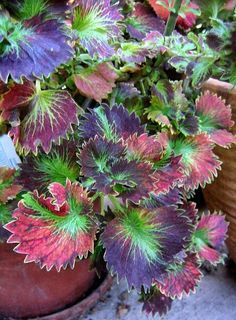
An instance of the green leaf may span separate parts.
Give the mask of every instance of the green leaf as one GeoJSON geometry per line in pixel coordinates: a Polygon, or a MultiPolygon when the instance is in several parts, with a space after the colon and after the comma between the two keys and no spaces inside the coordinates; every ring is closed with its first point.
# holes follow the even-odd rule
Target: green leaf
{"type": "Polygon", "coordinates": [[[22,20],[31,18],[45,12],[47,10],[48,6],[48,1],[46,0],[24,0],[20,7],[19,12],[19,16],[22,20]]]}

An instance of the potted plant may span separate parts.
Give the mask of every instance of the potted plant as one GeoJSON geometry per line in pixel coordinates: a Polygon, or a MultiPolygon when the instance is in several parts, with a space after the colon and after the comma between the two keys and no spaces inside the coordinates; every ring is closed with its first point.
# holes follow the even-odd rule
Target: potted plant
{"type": "MultiPolygon", "coordinates": [[[[14,265],[6,268],[8,253],[14,246],[14,258],[12,264],[17,264],[18,270],[24,270],[25,279],[31,279],[31,271],[26,266],[33,266],[35,272],[42,273],[55,284],[57,276],[63,278],[69,273],[72,286],[71,294],[63,290],[69,283],[60,285],[59,293],[71,299],[66,304],[73,304],[82,275],[83,265],[89,279],[82,294],[86,293],[94,280],[96,271],[88,272],[89,265],[100,274],[104,274],[104,260],[108,270],[119,279],[126,278],[129,289],[136,289],[141,295],[145,312],[162,314],[168,311],[172,300],[194,291],[202,276],[200,266],[205,260],[215,265],[223,260],[224,255],[221,251],[227,231],[227,223],[221,213],[199,213],[195,203],[190,198],[198,187],[211,182],[220,168],[221,162],[213,152],[214,144],[229,146],[235,139],[228,131],[231,124],[231,112],[221,99],[208,92],[197,97],[197,93],[174,71],[173,67],[183,68],[184,59],[179,57],[180,53],[188,57],[195,49],[196,43],[193,33],[190,40],[177,32],[172,33],[176,20],[177,1],[166,25],[147,4],[131,1],[122,1],[118,4],[107,1],[83,0],[70,2],[62,11],[52,2],[25,0],[2,4],[0,33],[1,37],[0,76],[2,80],[0,106],[1,116],[0,129],[11,137],[22,162],[17,169],[2,168],[0,172],[0,213],[1,221],[8,233],[2,236],[8,242],[0,245],[3,250],[2,259],[5,279],[12,277],[11,271],[14,265]],[[213,112],[214,107],[218,108],[220,117],[213,112]],[[204,119],[209,119],[210,127],[205,124],[204,119]],[[222,119],[222,115],[227,117],[226,125],[222,119]]],[[[78,309],[69,309],[68,313],[59,310],[64,307],[54,303],[54,310],[39,310],[37,315],[31,310],[16,311],[14,303],[1,305],[4,290],[0,290],[0,313],[3,317],[35,317],[45,319],[75,319],[78,309]]],[[[42,283],[38,276],[38,282],[31,286],[39,288],[42,283]]],[[[13,278],[13,290],[19,279],[13,278]]],[[[48,290],[52,298],[56,292],[48,290]]],[[[32,291],[25,290],[25,294],[31,295],[32,291]]],[[[99,292],[103,292],[107,286],[103,286],[99,292]]]]}
{"type": "MultiPolygon", "coordinates": [[[[209,90],[226,100],[221,103],[231,105],[232,109],[233,121],[235,121],[235,98],[236,92],[234,87],[235,83],[235,17],[234,10],[236,5],[235,1],[215,0],[213,6],[211,2],[203,0],[199,0],[194,3],[192,1],[186,3],[187,13],[185,13],[185,24],[182,20],[181,14],[176,22],[181,28],[185,27],[192,26],[192,30],[187,37],[183,35],[179,35],[181,41],[177,41],[175,36],[174,43],[178,42],[180,46],[175,46],[170,52],[172,56],[167,62],[179,72],[185,74],[185,86],[202,87],[203,92],[209,90]],[[197,3],[201,11],[198,20],[191,10],[196,9],[197,3]],[[194,28],[193,22],[198,24],[194,28]]],[[[230,256],[235,260],[236,256],[235,243],[235,232],[236,228],[234,197],[235,199],[236,186],[232,174],[235,163],[234,157],[235,151],[235,145],[229,151],[221,148],[216,148],[215,151],[223,162],[222,168],[217,179],[203,190],[204,196],[210,210],[222,210],[227,214],[227,218],[230,222],[229,233],[229,237],[227,241],[230,256]]],[[[163,12],[168,16],[171,11],[171,1],[160,1],[162,4],[153,4],[155,10],[158,15],[163,16],[163,12]]],[[[236,133],[232,122],[226,126],[231,127],[232,133],[236,133]]],[[[231,134],[223,139],[233,142],[231,134]]],[[[225,126],[219,124],[219,128],[223,129],[225,126]]]]}

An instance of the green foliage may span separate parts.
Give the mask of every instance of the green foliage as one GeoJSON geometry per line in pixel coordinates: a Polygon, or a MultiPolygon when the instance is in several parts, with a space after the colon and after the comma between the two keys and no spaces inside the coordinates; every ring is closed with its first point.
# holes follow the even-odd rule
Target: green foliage
{"type": "Polygon", "coordinates": [[[66,178],[73,182],[75,182],[79,176],[79,171],[80,171],[79,167],[68,155],[65,148],[64,154],[61,154],[56,151],[53,152],[48,155],[42,155],[34,160],[36,161],[35,165],[35,169],[41,174],[41,179],[44,184],[48,185],[53,182],[57,182],[63,185],[67,184],[66,183],[66,178]]]}
{"type": "Polygon", "coordinates": [[[48,1],[46,0],[23,0],[22,5],[21,3],[19,11],[18,13],[20,18],[23,19],[29,19],[33,17],[41,14],[47,11],[48,5],[48,1]]]}
{"type": "Polygon", "coordinates": [[[52,222],[54,226],[60,231],[63,231],[70,234],[73,238],[78,232],[78,231],[82,232],[86,232],[90,227],[90,221],[86,215],[81,215],[81,211],[83,210],[83,206],[81,203],[77,203],[74,198],[69,198],[68,202],[69,206],[69,212],[65,215],[61,216],[56,214],[37,200],[31,193],[27,193],[22,196],[25,206],[30,209],[34,211],[34,213],[38,215],[41,219],[52,222]]]}
{"type": "Polygon", "coordinates": [[[8,205],[5,204],[1,204],[0,202],[0,228],[2,224],[3,225],[4,225],[9,222],[10,222],[12,218],[11,213],[11,212],[8,205]]]}

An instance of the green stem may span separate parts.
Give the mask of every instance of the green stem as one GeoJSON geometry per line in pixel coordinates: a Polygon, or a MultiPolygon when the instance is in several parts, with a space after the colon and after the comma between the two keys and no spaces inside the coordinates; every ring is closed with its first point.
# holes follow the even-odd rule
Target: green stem
{"type": "Polygon", "coordinates": [[[91,197],[91,201],[93,202],[100,196],[102,195],[98,192],[96,193],[91,197]]]}
{"type": "Polygon", "coordinates": [[[146,92],[143,82],[143,80],[140,80],[139,82],[140,84],[141,92],[143,96],[146,96],[146,92]]]}
{"type": "Polygon", "coordinates": [[[178,18],[178,14],[183,0],[175,0],[175,2],[173,10],[171,13],[167,22],[164,34],[164,36],[170,36],[175,28],[177,19],[178,18]]]}
{"type": "Polygon", "coordinates": [[[37,95],[41,90],[40,80],[36,80],[36,89],[37,95]]]}

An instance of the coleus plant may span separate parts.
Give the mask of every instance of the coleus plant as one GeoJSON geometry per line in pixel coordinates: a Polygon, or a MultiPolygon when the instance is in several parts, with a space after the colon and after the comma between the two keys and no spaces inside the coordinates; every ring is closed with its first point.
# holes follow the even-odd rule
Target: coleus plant
{"type": "MultiPolygon", "coordinates": [[[[194,50],[204,56],[203,46],[197,44],[193,33],[187,36],[176,31],[166,35],[165,18],[146,3],[131,1],[87,1],[81,0],[67,1],[17,0],[9,4],[8,0],[1,5],[0,34],[0,93],[0,131],[10,135],[23,162],[18,169],[0,168],[0,221],[10,233],[8,242],[17,244],[15,251],[25,256],[25,262],[36,262],[39,267],[49,269],[76,268],[76,260],[92,258],[94,267],[100,270],[100,259],[104,260],[109,271],[120,279],[126,279],[129,289],[135,288],[141,295],[144,312],[161,315],[167,312],[173,299],[194,292],[202,276],[200,266],[206,261],[215,265],[223,260],[222,249],[226,235],[227,224],[222,213],[199,213],[196,204],[189,199],[199,186],[203,187],[216,177],[221,164],[213,149],[215,145],[227,148],[236,141],[230,130],[234,123],[231,119],[231,110],[220,97],[209,92],[199,94],[188,85],[189,73],[184,81],[178,81],[170,75],[170,68],[174,67],[181,73],[185,73],[187,65],[193,62],[194,50]]],[[[198,7],[186,0],[183,7],[193,15],[198,7]]],[[[182,27],[191,27],[192,23],[185,24],[179,20],[182,27]]],[[[180,19],[186,19],[181,12],[180,19]]]]}

